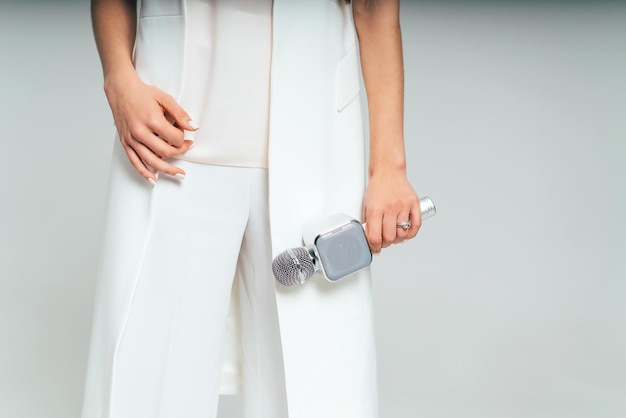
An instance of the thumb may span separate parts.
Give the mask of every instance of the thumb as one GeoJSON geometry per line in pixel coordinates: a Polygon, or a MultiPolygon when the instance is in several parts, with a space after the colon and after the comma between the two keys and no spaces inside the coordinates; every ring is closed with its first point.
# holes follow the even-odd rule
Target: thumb
{"type": "Polygon", "coordinates": [[[164,109],[167,114],[171,117],[176,124],[178,126],[184,130],[190,131],[194,131],[198,129],[198,125],[192,119],[188,114],[176,101],[171,95],[161,91],[157,98],[158,101],[164,109]]]}

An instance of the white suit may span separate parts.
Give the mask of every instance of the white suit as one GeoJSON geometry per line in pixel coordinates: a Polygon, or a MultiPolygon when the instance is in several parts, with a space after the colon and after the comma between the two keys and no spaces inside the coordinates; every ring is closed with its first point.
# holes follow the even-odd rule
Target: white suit
{"type": "MultiPolygon", "coordinates": [[[[359,65],[350,6],[336,0],[274,0],[268,169],[272,255],[302,244],[302,230],[310,222],[341,211],[360,220],[365,180],[364,143],[359,95],[359,65]]],[[[377,409],[376,365],[370,272],[366,269],[338,283],[328,283],[318,274],[298,288],[275,288],[284,364],[289,418],[375,418],[377,409]]],[[[152,188],[135,170],[124,155],[117,137],[111,169],[103,256],[97,290],[84,403],[100,417],[110,417],[111,369],[116,353],[116,345],[124,327],[138,273],[145,253],[145,244],[152,226],[151,206],[152,188]]],[[[185,109],[192,107],[183,75],[186,47],[185,0],[145,0],[140,4],[135,56],[135,66],[141,78],[173,95],[185,109]]],[[[236,340],[227,344],[232,351],[236,340]]]]}

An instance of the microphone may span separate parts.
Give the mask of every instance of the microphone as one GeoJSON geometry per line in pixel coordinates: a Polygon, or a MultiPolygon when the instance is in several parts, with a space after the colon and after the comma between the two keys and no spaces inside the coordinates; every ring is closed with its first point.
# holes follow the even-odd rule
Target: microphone
{"type": "MultiPolygon", "coordinates": [[[[305,240],[305,246],[288,249],[276,256],[272,263],[273,274],[278,282],[285,286],[294,286],[301,285],[316,272],[321,269],[325,278],[330,281],[337,281],[369,265],[372,259],[372,254],[367,241],[364,230],[365,224],[361,225],[358,221],[345,214],[339,214],[324,220],[324,226],[316,230],[321,232],[312,234],[310,238],[305,240]]],[[[436,208],[432,200],[428,197],[423,197],[420,201],[420,209],[423,220],[436,215],[436,208]]]]}

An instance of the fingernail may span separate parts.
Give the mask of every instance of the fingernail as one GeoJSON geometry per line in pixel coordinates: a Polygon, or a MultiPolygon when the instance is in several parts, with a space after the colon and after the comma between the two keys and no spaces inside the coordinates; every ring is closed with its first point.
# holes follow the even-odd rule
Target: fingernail
{"type": "Polygon", "coordinates": [[[194,129],[198,129],[199,127],[199,126],[196,122],[191,119],[188,121],[188,125],[192,127],[194,129]]]}
{"type": "Polygon", "coordinates": [[[195,141],[192,141],[192,143],[189,147],[188,150],[193,148],[195,145],[195,141]]]}
{"type": "Polygon", "coordinates": [[[194,141],[194,137],[195,135],[193,131],[184,130],[184,140],[189,140],[194,141]]]}
{"type": "Polygon", "coordinates": [[[185,178],[185,174],[181,173],[177,173],[173,176],[175,177],[182,180],[183,179],[185,178]]]}
{"type": "Polygon", "coordinates": [[[153,186],[156,185],[156,181],[152,178],[148,178],[148,180],[153,186]]]}

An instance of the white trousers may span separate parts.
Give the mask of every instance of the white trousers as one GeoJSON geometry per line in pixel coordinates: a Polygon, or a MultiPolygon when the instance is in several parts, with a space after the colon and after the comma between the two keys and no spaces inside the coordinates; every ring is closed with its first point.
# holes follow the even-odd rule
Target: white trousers
{"type": "Polygon", "coordinates": [[[274,279],[272,275],[267,196],[267,169],[209,165],[178,159],[171,160],[186,171],[186,179],[180,180],[161,174],[153,192],[154,218],[145,256],[117,351],[112,373],[111,418],[214,418],[217,412],[224,335],[232,287],[238,298],[241,327],[244,412],[247,418],[287,418],[284,376],[276,306],[274,279]]]}

